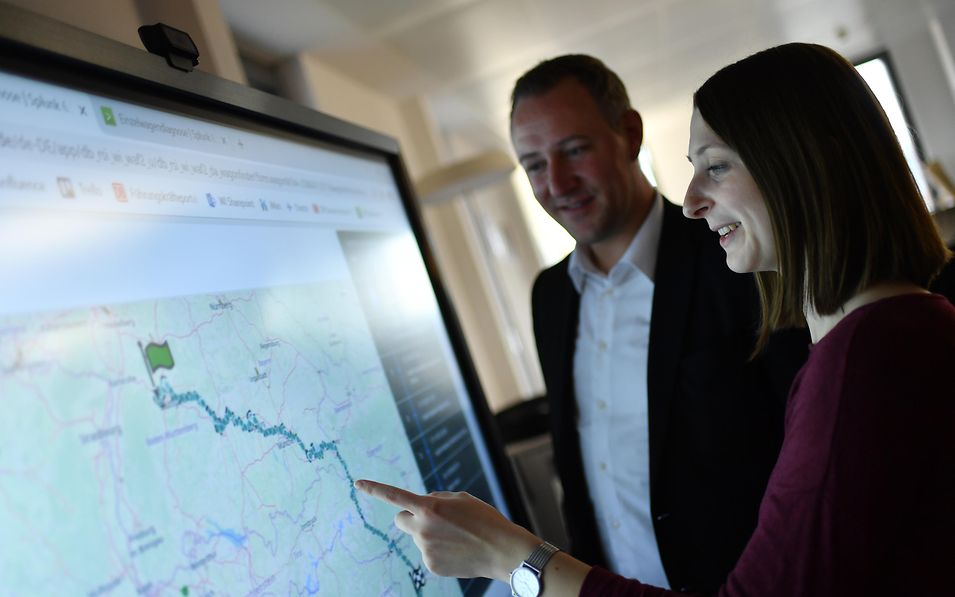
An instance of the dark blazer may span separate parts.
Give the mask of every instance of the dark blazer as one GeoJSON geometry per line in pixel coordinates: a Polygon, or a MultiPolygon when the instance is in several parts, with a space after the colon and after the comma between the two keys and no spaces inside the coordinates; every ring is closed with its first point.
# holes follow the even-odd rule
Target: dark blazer
{"type": "MultiPolygon", "coordinates": [[[[735,564],[756,525],[758,507],[781,444],[784,408],[791,381],[808,354],[809,334],[803,330],[774,335],[765,354],[748,363],[758,321],[758,298],[753,277],[730,272],[717,237],[703,222],[685,219],[679,207],[666,201],[656,267],[648,359],[648,392],[651,510],[662,561],[672,588],[704,592],[715,591],[735,564]]],[[[567,273],[569,258],[539,274],[532,293],[535,336],[548,394],[555,461],[564,489],[564,510],[573,555],[596,565],[606,561],[597,535],[593,509],[582,468],[572,373],[580,300],[567,273]]]]}
{"type": "MultiPolygon", "coordinates": [[[[945,296],[955,306],[955,258],[952,258],[946,263],[937,276],[930,287],[931,291],[945,296]]],[[[955,246],[949,245],[949,249],[955,251],[955,246]]]]}

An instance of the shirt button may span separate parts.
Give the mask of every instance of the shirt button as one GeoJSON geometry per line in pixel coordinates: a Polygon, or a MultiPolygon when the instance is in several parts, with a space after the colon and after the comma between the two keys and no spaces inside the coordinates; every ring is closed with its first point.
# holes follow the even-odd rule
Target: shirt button
{"type": "Polygon", "coordinates": [[[616,530],[617,530],[620,528],[621,524],[618,520],[614,520],[613,522],[612,520],[612,528],[616,530]]]}
{"type": "Polygon", "coordinates": [[[597,405],[598,409],[602,411],[607,409],[607,403],[603,400],[601,399],[597,401],[597,405]]]}
{"type": "Polygon", "coordinates": [[[608,346],[606,342],[602,340],[601,339],[598,343],[598,349],[600,352],[604,352],[607,350],[608,346]]]}
{"type": "Polygon", "coordinates": [[[606,471],[607,469],[607,465],[605,462],[601,462],[599,465],[600,470],[602,471],[606,471]]]}
{"type": "Polygon", "coordinates": [[[604,298],[609,298],[613,297],[614,292],[613,288],[607,288],[603,293],[604,298]]]}

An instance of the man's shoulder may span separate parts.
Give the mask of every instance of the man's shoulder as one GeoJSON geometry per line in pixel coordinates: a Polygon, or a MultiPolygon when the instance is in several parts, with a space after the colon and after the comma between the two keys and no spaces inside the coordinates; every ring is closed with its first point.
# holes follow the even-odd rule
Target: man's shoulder
{"type": "Polygon", "coordinates": [[[534,283],[534,291],[536,292],[540,289],[547,289],[549,290],[562,287],[572,287],[572,282],[569,276],[568,272],[571,255],[569,254],[558,263],[544,269],[538,273],[534,283]]]}

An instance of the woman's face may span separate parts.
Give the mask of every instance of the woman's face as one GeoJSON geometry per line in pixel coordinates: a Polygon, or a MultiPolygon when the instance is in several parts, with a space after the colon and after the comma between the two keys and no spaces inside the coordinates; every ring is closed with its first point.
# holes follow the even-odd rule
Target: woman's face
{"type": "Polygon", "coordinates": [[[710,128],[695,108],[692,117],[688,157],[693,167],[694,173],[684,199],[683,211],[686,218],[705,219],[710,229],[719,234],[719,242],[726,252],[728,268],[738,273],[779,270],[771,223],[764,199],[754,180],[737,153],[729,147],[710,128]]]}

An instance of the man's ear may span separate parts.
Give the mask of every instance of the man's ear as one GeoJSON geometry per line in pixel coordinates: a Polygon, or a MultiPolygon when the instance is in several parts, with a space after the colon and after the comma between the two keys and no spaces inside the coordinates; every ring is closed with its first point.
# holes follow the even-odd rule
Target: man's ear
{"type": "Polygon", "coordinates": [[[635,161],[639,154],[643,139],[643,127],[641,115],[635,110],[629,109],[622,115],[622,127],[627,140],[629,156],[635,161]]]}

